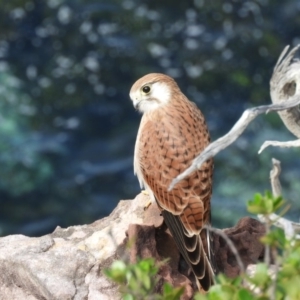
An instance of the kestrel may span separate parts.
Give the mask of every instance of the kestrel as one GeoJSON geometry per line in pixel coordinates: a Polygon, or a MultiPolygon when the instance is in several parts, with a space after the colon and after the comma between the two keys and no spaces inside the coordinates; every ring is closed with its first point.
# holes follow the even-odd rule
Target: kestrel
{"type": "Polygon", "coordinates": [[[145,76],[136,81],[130,91],[130,97],[135,108],[143,114],[136,140],[134,158],[134,171],[138,178],[141,186],[147,189],[152,200],[156,202],[161,210],[164,220],[168,227],[182,256],[195,274],[197,286],[207,291],[214,281],[213,259],[210,233],[202,226],[210,224],[210,201],[212,190],[213,161],[209,160],[204,163],[201,168],[180,182],[169,192],[168,187],[174,178],[190,166],[193,160],[211,141],[204,117],[195,104],[187,99],[173,79],[165,74],[152,73],[145,76]]]}

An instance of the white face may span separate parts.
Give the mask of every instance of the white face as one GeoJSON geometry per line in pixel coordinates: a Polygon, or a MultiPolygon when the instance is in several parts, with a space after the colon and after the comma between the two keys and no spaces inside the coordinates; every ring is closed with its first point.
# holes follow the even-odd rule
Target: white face
{"type": "Polygon", "coordinates": [[[130,92],[130,97],[133,102],[134,107],[141,112],[144,113],[152,111],[168,103],[170,99],[171,94],[170,87],[164,82],[155,82],[153,83],[147,83],[137,89],[130,92]]]}

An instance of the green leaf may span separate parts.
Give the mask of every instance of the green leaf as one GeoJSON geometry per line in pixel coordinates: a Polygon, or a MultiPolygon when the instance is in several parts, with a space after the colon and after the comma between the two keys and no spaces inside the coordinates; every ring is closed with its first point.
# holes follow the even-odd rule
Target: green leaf
{"type": "Polygon", "coordinates": [[[264,244],[269,245],[275,247],[284,248],[285,245],[287,241],[286,239],[284,230],[280,228],[276,228],[264,236],[260,239],[264,244]]]}
{"type": "Polygon", "coordinates": [[[300,275],[296,276],[292,276],[294,277],[287,279],[289,280],[284,279],[280,280],[279,286],[283,289],[285,297],[285,299],[289,299],[296,300],[300,299],[300,275]]]}
{"type": "Polygon", "coordinates": [[[184,291],[184,288],[182,287],[175,288],[170,285],[171,284],[165,283],[163,287],[163,292],[162,299],[165,300],[180,300],[180,298],[184,291]]]}
{"type": "Polygon", "coordinates": [[[163,287],[163,294],[167,294],[171,292],[172,290],[172,286],[170,285],[171,284],[165,283],[163,287]]]}
{"type": "Polygon", "coordinates": [[[105,275],[114,281],[121,284],[122,282],[123,284],[126,280],[126,266],[124,262],[120,261],[115,261],[111,266],[109,269],[104,270],[105,275]]]}
{"type": "Polygon", "coordinates": [[[253,300],[257,298],[248,290],[244,288],[243,288],[237,292],[237,300],[253,300]]]}
{"type": "Polygon", "coordinates": [[[262,196],[261,194],[255,194],[253,199],[248,201],[247,204],[247,209],[250,213],[257,214],[265,214],[266,212],[266,211],[262,196]]]}
{"type": "Polygon", "coordinates": [[[209,300],[232,300],[234,296],[235,292],[234,288],[229,285],[215,285],[211,287],[209,291],[209,300]]]}
{"type": "Polygon", "coordinates": [[[134,300],[134,297],[130,294],[126,294],[123,296],[123,300],[134,300]]]}
{"type": "Polygon", "coordinates": [[[194,300],[208,300],[209,298],[208,297],[209,295],[208,294],[204,294],[196,293],[194,297],[194,300]]]}
{"type": "Polygon", "coordinates": [[[254,195],[253,199],[249,200],[247,204],[247,208],[250,213],[257,214],[261,214],[265,215],[273,213],[277,211],[285,202],[281,196],[279,197],[275,197],[268,191],[266,191],[264,196],[258,193],[254,195]]]}
{"type": "Polygon", "coordinates": [[[256,270],[254,275],[252,276],[254,277],[249,278],[249,281],[256,285],[258,287],[264,290],[271,281],[268,271],[267,265],[263,263],[260,263],[256,265],[256,270]]]}

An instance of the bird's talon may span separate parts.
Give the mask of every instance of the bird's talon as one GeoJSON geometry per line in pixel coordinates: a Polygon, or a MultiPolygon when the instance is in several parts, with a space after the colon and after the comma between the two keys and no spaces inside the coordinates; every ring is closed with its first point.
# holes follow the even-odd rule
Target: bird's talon
{"type": "Polygon", "coordinates": [[[144,210],[147,210],[150,206],[152,203],[151,199],[144,207],[144,210]]]}
{"type": "MultiPolygon", "coordinates": [[[[150,206],[152,202],[153,201],[149,200],[144,207],[144,210],[147,210],[150,206]]],[[[141,193],[147,196],[149,196],[149,192],[146,190],[142,190],[141,193]]]]}

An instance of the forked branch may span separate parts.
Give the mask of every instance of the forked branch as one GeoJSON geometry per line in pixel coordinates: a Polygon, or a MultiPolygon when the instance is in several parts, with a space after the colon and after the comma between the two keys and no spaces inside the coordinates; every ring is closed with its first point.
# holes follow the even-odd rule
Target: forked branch
{"type": "MultiPolygon", "coordinates": [[[[225,135],[206,147],[202,153],[194,159],[191,166],[173,180],[169,186],[169,190],[172,190],[177,183],[201,167],[204,162],[224,149],[234,142],[244,131],[253,119],[263,113],[267,113],[273,111],[277,111],[288,129],[300,139],[300,113],[299,109],[300,99],[300,60],[294,60],[295,54],[300,46],[299,44],[288,53],[289,46],[285,47],[278,60],[275,66],[270,85],[270,91],[273,104],[251,108],[246,110],[230,131],[225,135]]],[[[261,152],[267,145],[274,145],[274,142],[268,142],[261,147],[261,152]]]]}

